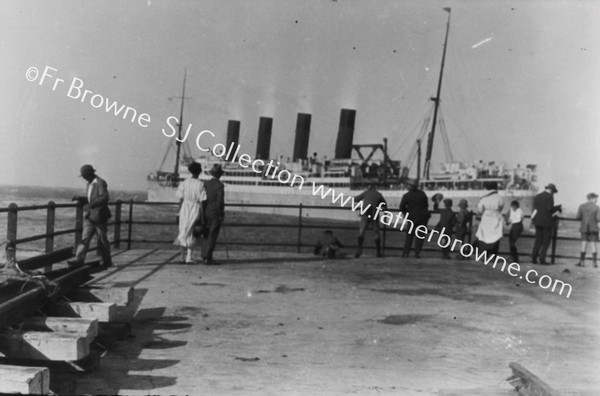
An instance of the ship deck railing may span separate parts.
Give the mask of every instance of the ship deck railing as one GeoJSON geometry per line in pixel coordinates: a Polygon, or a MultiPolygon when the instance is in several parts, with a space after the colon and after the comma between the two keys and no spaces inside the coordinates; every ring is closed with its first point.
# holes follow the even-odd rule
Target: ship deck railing
{"type": "MultiPolygon", "coordinates": [[[[347,208],[323,205],[290,205],[231,203],[227,206],[221,242],[231,246],[235,245],[256,248],[284,248],[309,252],[314,246],[315,236],[327,229],[334,230],[346,236],[346,240],[356,240],[357,221],[327,220],[327,212],[334,210],[351,210],[347,208]],[[263,219],[246,215],[246,219],[239,213],[250,213],[249,209],[270,210],[284,210],[295,215],[283,215],[276,222],[268,221],[274,216],[263,214],[263,219]],[[229,238],[235,234],[241,237],[236,240],[229,238]],[[323,217],[315,216],[316,211],[323,213],[323,217]],[[263,228],[276,230],[259,232],[263,228]],[[311,218],[307,218],[307,211],[311,211],[311,218]],[[275,237],[285,235],[287,239],[275,237]]],[[[37,245],[35,249],[24,249],[40,254],[75,246],[81,242],[84,208],[76,203],[56,203],[52,201],[41,205],[18,206],[15,202],[0,210],[0,220],[6,216],[6,240],[15,242],[19,249],[31,244],[37,245]],[[43,229],[43,231],[29,235],[22,235],[18,220],[23,217],[28,221],[27,231],[43,229]]],[[[179,204],[171,202],[124,201],[118,200],[109,204],[113,214],[109,222],[109,240],[114,247],[127,249],[145,244],[172,244],[177,234],[177,224],[175,218],[179,204]]],[[[580,241],[576,234],[578,219],[557,216],[553,230],[549,258],[553,264],[558,259],[579,259],[578,251],[573,248],[561,254],[558,248],[566,243],[580,241]],[[565,235],[558,232],[560,223],[573,231],[565,235]]],[[[395,228],[382,226],[383,236],[382,241],[384,251],[402,250],[402,245],[398,236],[405,233],[395,228]]],[[[471,242],[477,222],[475,218],[468,228],[468,239],[464,242],[471,242]]],[[[432,243],[425,245],[424,251],[440,251],[437,246],[432,243]]],[[[531,241],[535,236],[526,232],[519,238],[531,241]]],[[[433,216],[430,225],[436,223],[437,212],[432,212],[433,216]]],[[[525,249],[521,249],[522,257],[526,256],[525,249]]],[[[353,244],[345,248],[356,248],[353,244]]]]}

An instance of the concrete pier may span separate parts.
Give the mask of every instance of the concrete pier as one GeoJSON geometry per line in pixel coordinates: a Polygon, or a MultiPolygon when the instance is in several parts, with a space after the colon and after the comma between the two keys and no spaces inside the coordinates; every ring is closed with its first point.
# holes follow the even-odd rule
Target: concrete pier
{"type": "Polygon", "coordinates": [[[134,302],[120,309],[119,315],[132,317],[132,338],[115,344],[104,357],[98,371],[78,377],[75,393],[250,395],[436,395],[441,390],[490,390],[490,394],[511,394],[509,362],[518,362],[556,390],[600,391],[600,316],[600,271],[592,268],[580,268],[569,265],[535,266],[536,270],[571,283],[574,291],[569,299],[514,279],[474,261],[447,261],[436,258],[404,259],[395,256],[379,259],[372,257],[329,261],[307,254],[248,252],[230,252],[229,262],[220,251],[221,266],[179,265],[177,251],[153,249],[116,252],[114,260],[118,267],[96,275],[94,286],[135,288],[134,302]]]}

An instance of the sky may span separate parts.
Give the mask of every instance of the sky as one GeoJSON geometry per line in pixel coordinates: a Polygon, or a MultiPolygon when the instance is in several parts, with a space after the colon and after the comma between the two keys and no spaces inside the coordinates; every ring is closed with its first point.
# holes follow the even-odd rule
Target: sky
{"type": "MultiPolygon", "coordinates": [[[[450,33],[442,93],[442,112],[455,158],[464,161],[505,161],[509,166],[538,164],[539,187],[553,181],[559,188],[555,201],[575,209],[589,191],[600,192],[600,113],[597,109],[600,99],[600,3],[593,1],[558,1],[318,0],[80,1],[4,0],[0,2],[0,107],[0,184],[83,187],[77,171],[82,164],[90,162],[114,189],[145,190],[147,175],[159,167],[171,140],[162,134],[168,116],[178,115],[184,69],[187,73],[184,125],[192,123],[192,131],[211,130],[223,142],[229,118],[241,121],[241,150],[254,157],[259,116],[273,117],[272,155],[291,156],[297,112],[313,114],[309,150],[332,158],[341,108],[356,109],[355,143],[379,143],[387,136],[391,156],[404,162],[415,143],[417,133],[435,95],[447,18],[444,7],[452,7],[450,33]],[[147,128],[93,107],[88,98],[83,101],[67,96],[74,77],[91,92],[151,116],[147,128]],[[39,72],[35,81],[28,81],[28,70],[34,66],[39,72]],[[40,86],[40,76],[47,66],[51,73],[40,86]],[[64,79],[53,89],[56,78],[64,79]]],[[[445,161],[440,135],[434,148],[434,161],[445,161]]]]}

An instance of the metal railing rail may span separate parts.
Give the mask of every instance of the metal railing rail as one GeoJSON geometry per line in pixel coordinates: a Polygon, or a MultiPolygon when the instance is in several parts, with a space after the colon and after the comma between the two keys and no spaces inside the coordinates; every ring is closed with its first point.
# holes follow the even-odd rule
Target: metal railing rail
{"type": "MultiPolygon", "coordinates": [[[[83,206],[77,203],[57,204],[51,201],[44,205],[32,205],[19,207],[16,203],[11,203],[7,208],[0,208],[0,213],[7,213],[7,240],[20,244],[41,240],[45,240],[45,253],[52,253],[55,248],[55,236],[74,234],[74,247],[80,243],[83,226],[83,206]],[[37,210],[46,210],[46,228],[45,233],[18,238],[18,213],[37,210]],[[56,209],[75,209],[74,227],[60,230],[56,230],[56,209]]],[[[232,245],[242,245],[296,247],[299,253],[303,248],[314,246],[303,241],[303,231],[313,229],[357,230],[357,224],[345,224],[337,222],[325,225],[306,223],[305,210],[352,210],[345,207],[321,205],[292,205],[229,203],[226,208],[256,208],[297,209],[297,221],[284,224],[250,222],[233,224],[226,221],[224,226],[229,228],[234,227],[241,227],[297,229],[296,243],[284,242],[259,242],[255,241],[227,242],[232,245]]],[[[179,204],[172,202],[149,202],[132,200],[126,201],[118,200],[108,203],[112,209],[113,215],[109,224],[113,232],[111,243],[115,248],[120,248],[122,243],[126,243],[126,249],[131,249],[133,243],[142,243],[165,244],[173,242],[173,238],[167,239],[148,239],[134,238],[133,229],[135,225],[142,226],[175,226],[175,222],[154,220],[134,219],[134,207],[148,206],[165,207],[170,206],[174,208],[179,204]],[[126,225],[125,231],[121,228],[126,225]]],[[[576,219],[564,217],[557,217],[552,233],[550,261],[555,264],[556,258],[579,258],[574,256],[566,256],[557,254],[558,241],[579,241],[578,237],[558,236],[558,224],[562,221],[577,221],[576,219]]],[[[386,245],[387,233],[403,232],[393,227],[382,226],[383,236],[382,244],[384,250],[398,250],[402,248],[386,245]]],[[[472,240],[474,221],[468,226],[468,243],[472,240]]],[[[519,238],[534,238],[534,235],[522,234],[519,238]]],[[[439,248],[423,249],[433,251],[439,248]]]]}

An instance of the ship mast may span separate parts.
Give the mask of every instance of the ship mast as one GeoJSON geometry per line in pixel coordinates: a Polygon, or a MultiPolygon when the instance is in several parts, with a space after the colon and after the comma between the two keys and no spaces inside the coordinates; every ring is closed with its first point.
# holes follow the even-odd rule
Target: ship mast
{"type": "Polygon", "coordinates": [[[176,183],[179,178],[179,167],[181,147],[182,142],[181,141],[181,134],[183,122],[183,114],[185,93],[186,83],[187,69],[184,69],[184,73],[183,86],[181,100],[180,116],[178,121],[178,137],[176,140],[176,158],[174,172],[174,182],[176,183]]]}
{"type": "Polygon", "coordinates": [[[450,18],[451,8],[447,7],[443,9],[448,12],[448,18],[445,37],[441,66],[438,84],[436,97],[432,97],[431,99],[434,103],[434,112],[431,130],[429,133],[424,168],[424,179],[428,180],[430,177],[430,169],[436,125],[437,123],[437,117],[439,108],[443,73],[444,69],[445,59],[450,23],[450,18]]]}

